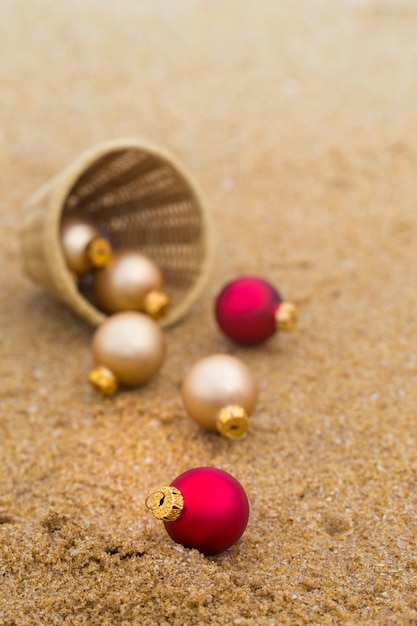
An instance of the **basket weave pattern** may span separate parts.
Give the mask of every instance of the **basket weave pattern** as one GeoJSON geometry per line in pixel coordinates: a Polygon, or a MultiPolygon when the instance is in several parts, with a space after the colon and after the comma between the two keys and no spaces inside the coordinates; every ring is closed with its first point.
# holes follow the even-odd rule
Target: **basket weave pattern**
{"type": "Polygon", "coordinates": [[[26,204],[22,232],[22,245],[25,269],[33,279],[91,323],[99,325],[107,316],[95,306],[93,292],[87,287],[80,291],[76,279],[66,267],[59,239],[59,225],[63,214],[69,215],[73,211],[82,212],[108,236],[113,248],[134,248],[151,257],[161,270],[164,278],[164,290],[170,299],[171,304],[168,314],[161,321],[161,326],[169,326],[181,318],[199,295],[204,285],[207,272],[209,250],[207,212],[196,184],[172,156],[144,142],[126,140],[104,144],[81,156],[79,160],[39,190],[26,204]]]}

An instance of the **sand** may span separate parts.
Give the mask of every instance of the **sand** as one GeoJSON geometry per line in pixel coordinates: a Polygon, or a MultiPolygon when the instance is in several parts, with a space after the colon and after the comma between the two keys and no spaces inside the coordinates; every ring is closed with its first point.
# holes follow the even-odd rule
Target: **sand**
{"type": "Polygon", "coordinates": [[[290,2],[123,0],[119,2],[18,0],[0,3],[1,254],[0,279],[0,625],[159,625],[417,624],[416,471],[417,151],[417,4],[412,0],[297,0],[290,2]],[[125,136],[143,137],[174,152],[195,176],[205,194],[214,224],[214,258],[206,291],[184,320],[166,333],[168,353],[161,372],[143,388],[121,392],[113,399],[102,400],[87,384],[93,328],[23,276],[18,232],[25,199],[37,188],[97,142],[125,136]],[[244,485],[251,503],[251,520],[241,540],[227,552],[209,558],[174,543],[143,504],[149,491],[191,467],[213,465],[231,472],[244,485]],[[261,395],[246,439],[234,443],[202,430],[185,415],[179,392],[182,377],[197,358],[216,352],[230,352],[254,369],[261,395]],[[213,314],[213,301],[225,281],[250,272],[268,279],[301,309],[297,332],[276,335],[264,345],[249,349],[233,345],[218,331],[213,314]]]}

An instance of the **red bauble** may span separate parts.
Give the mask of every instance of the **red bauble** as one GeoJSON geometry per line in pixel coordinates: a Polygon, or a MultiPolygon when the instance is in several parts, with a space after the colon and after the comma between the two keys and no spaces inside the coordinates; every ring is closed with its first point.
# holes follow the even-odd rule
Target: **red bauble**
{"type": "Polygon", "coordinates": [[[249,517],[249,502],[243,487],[233,476],[222,470],[211,467],[199,467],[185,472],[175,479],[170,485],[179,489],[183,497],[184,505],[179,518],[175,521],[164,522],[167,532],[174,541],[188,548],[195,548],[206,555],[212,555],[217,554],[231,547],[242,535],[247,525],[249,517]]]}
{"type": "Polygon", "coordinates": [[[237,343],[245,345],[254,345],[264,341],[273,335],[277,329],[276,314],[282,302],[282,298],[276,289],[268,282],[260,278],[252,276],[245,276],[228,283],[222,290],[216,300],[215,315],[220,328],[228,337],[237,343]]]}

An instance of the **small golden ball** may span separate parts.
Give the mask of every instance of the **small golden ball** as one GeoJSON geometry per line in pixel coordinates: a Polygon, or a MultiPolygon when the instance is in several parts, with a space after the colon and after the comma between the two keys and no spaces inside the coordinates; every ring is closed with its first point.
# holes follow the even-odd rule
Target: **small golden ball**
{"type": "Polygon", "coordinates": [[[93,240],[102,236],[99,230],[88,218],[78,213],[63,215],[60,226],[60,236],[62,249],[67,266],[72,271],[78,276],[82,276],[92,270],[93,264],[87,253],[88,247],[93,240]]]}
{"type": "Polygon", "coordinates": [[[161,329],[157,323],[146,315],[136,312],[129,311],[115,314],[109,317],[96,331],[93,337],[91,347],[94,360],[96,364],[108,368],[114,375],[119,383],[126,386],[138,386],[144,384],[157,373],[163,362],[165,355],[165,338],[161,329]]]}
{"type": "Polygon", "coordinates": [[[124,249],[115,251],[111,260],[106,267],[97,270],[94,274],[94,289],[98,304],[106,313],[113,313],[121,311],[140,311],[145,309],[145,297],[152,291],[158,291],[162,290],[163,280],[162,275],[159,269],[151,259],[135,250],[124,249]]]}
{"type": "Polygon", "coordinates": [[[239,359],[228,354],[215,354],[198,360],[188,372],[183,381],[181,391],[184,406],[187,412],[200,426],[212,430],[217,430],[217,420],[222,409],[236,405],[243,408],[248,416],[253,412],[257,401],[258,391],[254,376],[248,366],[239,359]]]}

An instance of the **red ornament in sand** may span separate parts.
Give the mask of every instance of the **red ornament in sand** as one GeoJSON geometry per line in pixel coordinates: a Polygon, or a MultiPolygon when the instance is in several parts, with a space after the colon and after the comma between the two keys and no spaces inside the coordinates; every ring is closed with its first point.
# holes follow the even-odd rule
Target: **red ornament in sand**
{"type": "Polygon", "coordinates": [[[238,541],[245,530],[249,519],[249,504],[247,496],[242,486],[231,474],[213,467],[199,467],[187,471],[179,476],[168,486],[161,487],[150,494],[146,501],[146,505],[153,513],[156,518],[163,521],[167,532],[174,541],[188,548],[194,548],[207,555],[214,555],[226,550],[238,541]]]}
{"type": "Polygon", "coordinates": [[[244,345],[253,345],[263,342],[273,335],[278,329],[292,331],[297,324],[298,312],[294,304],[284,301],[278,291],[266,280],[253,276],[244,276],[230,282],[222,289],[216,300],[215,309],[215,315],[219,326],[226,336],[235,342],[244,345]]]}

